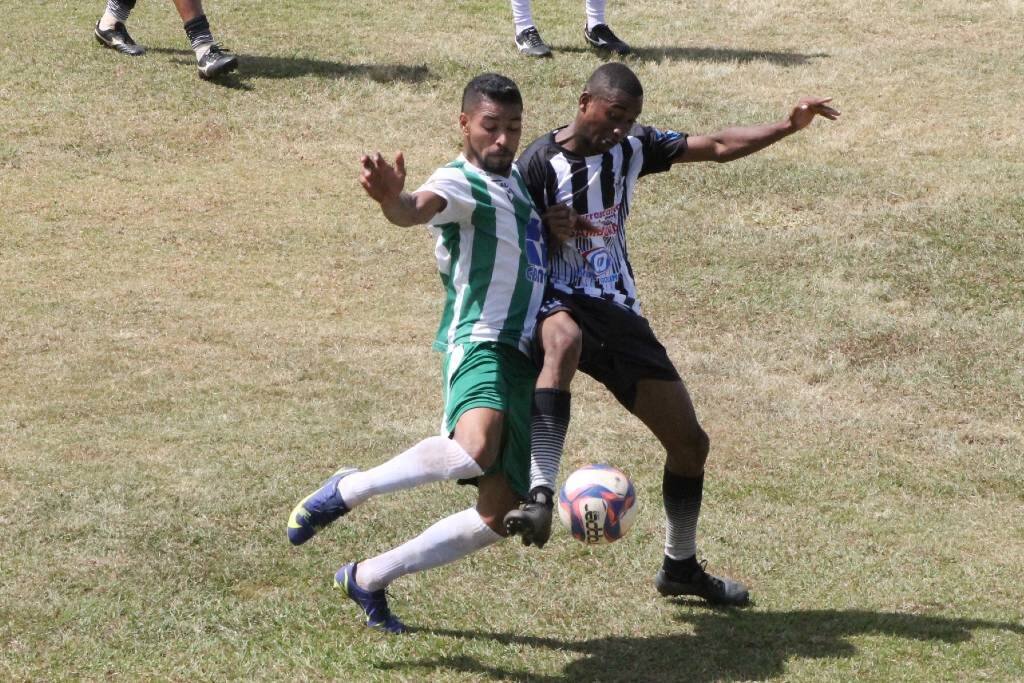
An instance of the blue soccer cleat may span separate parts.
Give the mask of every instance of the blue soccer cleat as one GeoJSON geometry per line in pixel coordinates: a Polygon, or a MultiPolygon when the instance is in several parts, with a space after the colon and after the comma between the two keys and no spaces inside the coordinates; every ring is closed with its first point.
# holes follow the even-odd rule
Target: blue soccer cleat
{"type": "Polygon", "coordinates": [[[318,489],[298,503],[291,513],[287,527],[287,536],[292,545],[301,545],[310,539],[319,531],[347,513],[349,509],[337,489],[338,482],[344,477],[357,471],[355,468],[345,467],[340,469],[333,475],[318,489]]]}
{"type": "Polygon", "coordinates": [[[392,615],[388,606],[385,590],[369,591],[358,586],[355,577],[357,563],[353,562],[343,566],[336,572],[334,582],[335,587],[345,592],[347,596],[359,606],[367,616],[367,627],[383,630],[395,634],[401,634],[407,632],[407,628],[399,619],[392,615]]]}

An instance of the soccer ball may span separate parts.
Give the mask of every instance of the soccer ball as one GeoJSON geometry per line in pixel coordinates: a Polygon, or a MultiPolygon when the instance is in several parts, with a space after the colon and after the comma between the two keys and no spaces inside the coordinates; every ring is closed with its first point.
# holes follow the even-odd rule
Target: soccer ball
{"type": "Polygon", "coordinates": [[[635,488],[628,476],[619,469],[608,465],[592,464],[578,469],[567,478],[560,490],[558,503],[560,520],[568,527],[574,538],[588,545],[610,543],[624,537],[634,522],[637,510],[635,488]]]}

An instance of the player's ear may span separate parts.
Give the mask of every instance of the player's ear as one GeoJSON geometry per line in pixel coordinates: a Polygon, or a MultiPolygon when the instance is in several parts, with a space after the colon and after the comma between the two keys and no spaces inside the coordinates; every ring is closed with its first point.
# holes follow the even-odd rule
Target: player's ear
{"type": "Polygon", "coordinates": [[[468,127],[469,120],[469,116],[465,112],[461,112],[459,116],[459,123],[461,132],[464,136],[468,136],[469,132],[468,127]]]}
{"type": "Polygon", "coordinates": [[[589,105],[592,101],[592,95],[587,91],[583,91],[579,97],[578,108],[581,113],[585,113],[589,105]]]}

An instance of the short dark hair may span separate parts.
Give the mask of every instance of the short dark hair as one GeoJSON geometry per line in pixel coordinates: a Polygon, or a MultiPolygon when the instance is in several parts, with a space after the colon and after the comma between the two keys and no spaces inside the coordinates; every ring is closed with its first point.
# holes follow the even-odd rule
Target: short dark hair
{"type": "Polygon", "coordinates": [[[587,91],[594,95],[605,95],[615,91],[621,91],[632,97],[643,98],[643,88],[636,74],[627,66],[619,62],[609,62],[598,67],[589,78],[585,86],[587,91]]]}
{"type": "Polygon", "coordinates": [[[482,98],[501,104],[512,104],[522,106],[523,102],[520,91],[516,83],[507,77],[496,73],[489,72],[478,75],[467,84],[463,92],[462,101],[462,111],[467,114],[482,98]]]}

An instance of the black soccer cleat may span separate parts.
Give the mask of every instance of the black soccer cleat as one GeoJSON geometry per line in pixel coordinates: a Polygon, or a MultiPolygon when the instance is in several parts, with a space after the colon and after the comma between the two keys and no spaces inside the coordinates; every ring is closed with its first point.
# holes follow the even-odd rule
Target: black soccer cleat
{"type": "Polygon", "coordinates": [[[531,492],[531,500],[521,504],[519,508],[508,512],[503,519],[506,530],[510,536],[519,534],[524,546],[535,545],[541,549],[549,539],[551,534],[553,501],[553,493],[545,488],[538,488],[531,492]]]}
{"type": "Polygon", "coordinates": [[[217,44],[213,44],[211,48],[203,56],[198,62],[198,67],[199,75],[205,79],[211,79],[223,74],[230,72],[236,69],[238,65],[238,61],[236,55],[225,51],[217,44]]]}
{"type": "Polygon", "coordinates": [[[120,22],[116,22],[112,28],[108,30],[104,30],[100,28],[99,20],[97,22],[94,31],[95,36],[98,42],[105,47],[113,49],[123,54],[131,56],[140,56],[146,53],[145,48],[134,41],[129,34],[124,23],[120,22]]]}
{"type": "Polygon", "coordinates": [[[607,24],[602,23],[595,26],[591,29],[584,29],[584,35],[586,40],[590,45],[598,50],[612,52],[620,56],[624,56],[631,53],[631,49],[629,45],[616,36],[616,35],[607,24]]]}
{"type": "Polygon", "coordinates": [[[743,584],[728,578],[715,576],[705,571],[706,560],[688,578],[670,574],[664,569],[659,570],[654,579],[656,589],[662,596],[682,596],[691,595],[700,597],[715,605],[744,607],[749,604],[749,591],[743,584]]]}
{"type": "Polygon", "coordinates": [[[541,58],[551,57],[552,53],[550,49],[541,38],[538,31],[535,26],[530,26],[515,36],[515,42],[520,53],[524,55],[541,58]]]}

